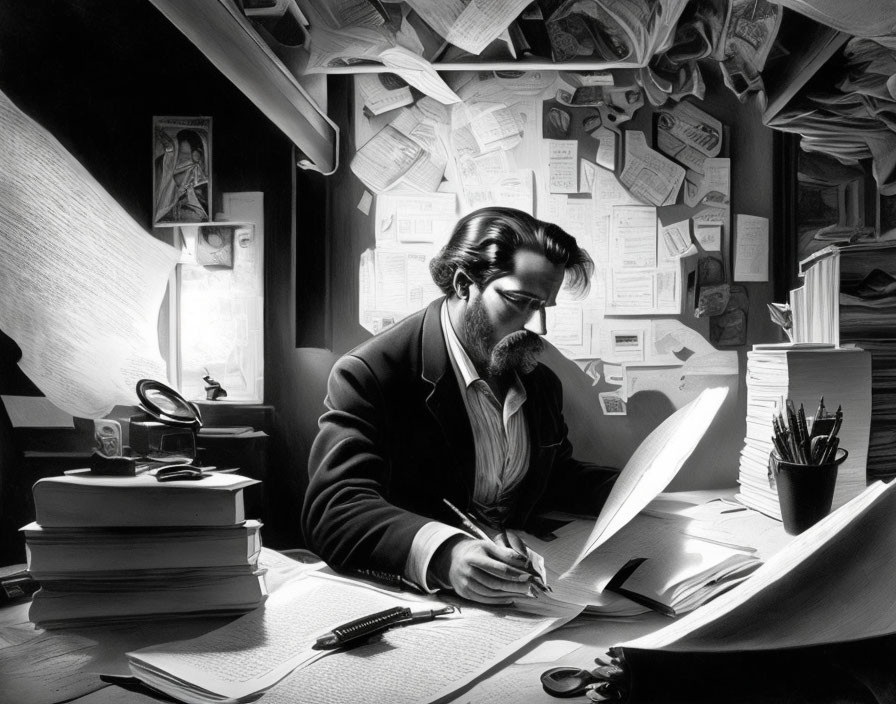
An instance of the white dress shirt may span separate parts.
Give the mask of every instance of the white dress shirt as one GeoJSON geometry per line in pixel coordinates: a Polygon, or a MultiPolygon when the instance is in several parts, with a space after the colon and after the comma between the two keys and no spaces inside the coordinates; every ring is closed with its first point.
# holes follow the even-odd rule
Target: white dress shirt
{"type": "MultiPolygon", "coordinates": [[[[498,521],[508,512],[513,492],[527,472],[530,449],[528,429],[522,408],[526,398],[526,391],[516,374],[502,405],[485,382],[479,375],[457,336],[449,319],[447,302],[443,302],[440,313],[444,339],[473,432],[475,451],[475,483],[473,502],[479,512],[498,521]]],[[[430,561],[438,548],[455,535],[467,535],[464,530],[432,520],[416,533],[404,570],[405,578],[430,592],[434,591],[425,581],[430,561]]]]}

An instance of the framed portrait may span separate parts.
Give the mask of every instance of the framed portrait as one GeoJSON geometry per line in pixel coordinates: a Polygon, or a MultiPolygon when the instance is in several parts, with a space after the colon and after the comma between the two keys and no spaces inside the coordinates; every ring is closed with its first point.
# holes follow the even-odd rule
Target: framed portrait
{"type": "Polygon", "coordinates": [[[211,147],[212,117],[168,117],[154,116],[153,124],[153,226],[170,224],[199,223],[211,221],[211,192],[212,156],[211,147]]]}

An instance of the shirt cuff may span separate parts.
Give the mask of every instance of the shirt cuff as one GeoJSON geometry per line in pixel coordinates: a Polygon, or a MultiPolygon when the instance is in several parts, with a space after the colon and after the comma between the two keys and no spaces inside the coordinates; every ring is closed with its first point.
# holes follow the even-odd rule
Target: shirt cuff
{"type": "Polygon", "coordinates": [[[423,524],[414,537],[404,570],[405,578],[418,586],[427,593],[433,593],[438,590],[430,588],[426,580],[427,571],[432,558],[440,546],[456,535],[469,536],[464,530],[434,521],[423,524]]]}

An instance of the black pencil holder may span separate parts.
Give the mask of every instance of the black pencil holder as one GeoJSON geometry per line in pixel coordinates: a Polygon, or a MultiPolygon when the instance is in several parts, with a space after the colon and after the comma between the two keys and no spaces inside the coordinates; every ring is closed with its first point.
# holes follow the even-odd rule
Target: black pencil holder
{"type": "Polygon", "coordinates": [[[769,471],[775,482],[785,531],[791,535],[800,534],[830,513],[839,465],[848,457],[847,449],[839,449],[833,461],[818,465],[793,463],[781,460],[775,453],[771,453],[769,459],[769,471]]]}

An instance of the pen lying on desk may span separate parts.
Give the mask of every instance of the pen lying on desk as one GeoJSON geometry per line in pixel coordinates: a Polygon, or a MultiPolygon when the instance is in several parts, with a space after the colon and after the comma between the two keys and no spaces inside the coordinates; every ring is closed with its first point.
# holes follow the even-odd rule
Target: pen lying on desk
{"type": "Polygon", "coordinates": [[[330,632],[318,638],[313,647],[315,649],[335,649],[384,631],[394,626],[401,626],[430,621],[437,617],[454,613],[456,609],[452,606],[441,606],[437,608],[426,608],[412,609],[408,607],[395,607],[348,622],[334,629],[330,632]]]}

